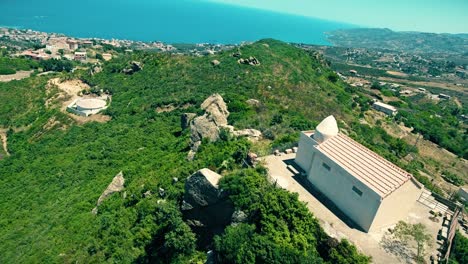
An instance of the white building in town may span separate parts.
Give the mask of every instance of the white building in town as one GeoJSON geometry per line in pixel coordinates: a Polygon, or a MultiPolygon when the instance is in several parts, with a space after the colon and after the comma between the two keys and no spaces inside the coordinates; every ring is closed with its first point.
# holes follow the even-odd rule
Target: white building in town
{"type": "Polygon", "coordinates": [[[379,111],[391,116],[396,114],[397,113],[397,109],[393,106],[380,102],[374,102],[372,106],[372,107],[378,111],[379,111]]]}
{"type": "Polygon", "coordinates": [[[301,133],[298,151],[295,161],[306,173],[308,181],[320,192],[330,200],[357,225],[367,232],[373,229],[378,229],[387,227],[406,217],[412,207],[419,197],[422,191],[422,187],[411,175],[349,137],[339,132],[334,116],[328,116],[317,126],[315,131],[305,131],[301,133]]]}

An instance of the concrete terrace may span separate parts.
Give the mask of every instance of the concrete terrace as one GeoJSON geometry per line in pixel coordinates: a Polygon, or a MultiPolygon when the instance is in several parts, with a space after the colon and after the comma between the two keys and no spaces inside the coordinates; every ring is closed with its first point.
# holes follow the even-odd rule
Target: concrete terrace
{"type": "MultiPolygon", "coordinates": [[[[320,222],[326,233],[333,237],[340,239],[346,239],[352,242],[361,251],[365,254],[372,256],[372,263],[413,263],[407,248],[396,245],[387,239],[387,231],[390,226],[367,233],[362,231],[348,218],[325,197],[305,183],[306,179],[302,180],[300,176],[294,175],[287,167],[289,164],[299,170],[299,168],[294,162],[296,154],[292,153],[279,156],[272,155],[260,158],[268,168],[270,179],[280,187],[299,194],[299,200],[305,202],[308,208],[320,222]]],[[[427,226],[435,241],[437,236],[438,231],[442,226],[442,221],[436,222],[429,219],[431,215],[428,207],[418,202],[416,202],[411,211],[403,220],[410,223],[422,223],[427,226]]],[[[437,254],[435,242],[432,247],[427,250],[428,256],[437,254]]]]}

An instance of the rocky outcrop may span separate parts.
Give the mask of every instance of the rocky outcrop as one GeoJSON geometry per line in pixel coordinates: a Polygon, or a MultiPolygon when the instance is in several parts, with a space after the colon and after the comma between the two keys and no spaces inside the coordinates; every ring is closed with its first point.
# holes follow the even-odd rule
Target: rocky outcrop
{"type": "Polygon", "coordinates": [[[191,150],[188,155],[188,159],[191,160],[194,158],[195,154],[203,139],[207,139],[212,142],[213,142],[219,139],[219,134],[221,129],[226,129],[235,136],[242,137],[247,137],[254,141],[260,139],[262,134],[259,130],[251,129],[235,130],[234,127],[229,125],[227,120],[229,113],[227,106],[222,97],[218,94],[214,94],[209,97],[201,104],[201,108],[205,111],[204,115],[196,117],[192,114],[185,113],[181,117],[181,125],[183,129],[190,127],[191,132],[190,139],[190,144],[191,150]]]}
{"type": "Polygon", "coordinates": [[[193,119],[193,120],[190,125],[191,131],[191,140],[194,144],[195,143],[199,141],[201,142],[202,139],[206,138],[213,142],[219,139],[219,128],[214,121],[211,120],[205,115],[193,119]]]}
{"type": "Polygon", "coordinates": [[[255,99],[249,99],[245,102],[248,104],[252,106],[260,106],[260,101],[255,99]]]}
{"type": "Polygon", "coordinates": [[[192,119],[189,121],[191,132],[190,141],[191,139],[191,151],[189,152],[188,159],[192,160],[201,143],[202,139],[208,139],[213,142],[219,139],[220,127],[227,125],[227,118],[229,114],[227,107],[222,97],[218,94],[214,94],[209,97],[201,104],[201,108],[205,111],[205,115],[193,118],[193,115],[182,115],[181,122],[183,127],[187,124],[187,120],[192,119]]]}
{"type": "Polygon", "coordinates": [[[234,206],[223,190],[219,188],[220,175],[206,168],[196,172],[186,179],[184,198],[181,207],[184,218],[188,225],[201,237],[202,243],[210,241],[214,235],[222,233],[225,227],[231,223],[232,218],[234,211],[234,206]]]}
{"type": "Polygon", "coordinates": [[[228,124],[227,119],[229,115],[229,111],[227,110],[227,106],[220,94],[213,94],[204,101],[201,105],[201,109],[205,111],[205,115],[209,121],[213,121],[217,126],[224,126],[228,124]]]}
{"type": "Polygon", "coordinates": [[[185,186],[185,190],[184,201],[186,204],[190,204],[192,208],[197,207],[203,207],[207,206],[212,205],[218,202],[221,196],[222,192],[218,187],[219,180],[221,179],[221,175],[218,174],[210,170],[211,169],[204,168],[191,175],[186,181],[185,186]]]}
{"type": "Polygon", "coordinates": [[[242,55],[240,51],[236,52],[231,55],[236,58],[241,58],[241,54],[242,55]]]}
{"type": "Polygon", "coordinates": [[[132,61],[131,63],[130,61],[130,65],[122,70],[123,73],[128,74],[130,75],[143,69],[143,64],[140,62],[136,61],[132,61]]]}
{"type": "Polygon", "coordinates": [[[116,192],[119,192],[124,189],[124,185],[125,181],[122,171],[121,171],[114,177],[112,181],[107,187],[98,199],[97,204],[97,205],[92,211],[93,214],[97,214],[98,207],[107,197],[116,192]]]}
{"type": "Polygon", "coordinates": [[[246,159],[247,165],[254,167],[257,165],[258,161],[258,155],[252,152],[249,152],[247,155],[246,159]]]}
{"type": "Polygon", "coordinates": [[[240,210],[237,210],[232,214],[231,219],[232,223],[235,224],[245,222],[247,220],[248,216],[246,213],[240,210]]]}
{"type": "Polygon", "coordinates": [[[96,64],[92,66],[90,72],[91,76],[92,75],[102,72],[102,68],[100,64],[96,64]]]}
{"type": "Polygon", "coordinates": [[[218,66],[220,63],[220,61],[218,60],[215,60],[211,61],[211,64],[214,66],[218,66]]]}
{"type": "Polygon", "coordinates": [[[255,141],[259,140],[261,138],[262,134],[259,130],[253,129],[243,129],[241,130],[235,130],[232,132],[234,136],[241,137],[248,137],[250,140],[255,141]]]}
{"type": "Polygon", "coordinates": [[[241,57],[238,61],[239,64],[245,64],[253,66],[258,66],[260,65],[260,61],[256,58],[251,56],[250,57],[246,59],[242,58],[241,57]]]}

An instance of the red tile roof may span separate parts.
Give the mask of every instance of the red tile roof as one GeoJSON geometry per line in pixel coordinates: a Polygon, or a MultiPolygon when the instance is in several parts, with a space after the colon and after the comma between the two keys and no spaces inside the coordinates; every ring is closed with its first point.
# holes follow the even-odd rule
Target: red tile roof
{"type": "Polygon", "coordinates": [[[387,197],[391,193],[401,186],[412,177],[411,174],[398,167],[344,134],[341,133],[316,146],[319,151],[339,165],[357,179],[374,191],[383,198],[387,197]]]}

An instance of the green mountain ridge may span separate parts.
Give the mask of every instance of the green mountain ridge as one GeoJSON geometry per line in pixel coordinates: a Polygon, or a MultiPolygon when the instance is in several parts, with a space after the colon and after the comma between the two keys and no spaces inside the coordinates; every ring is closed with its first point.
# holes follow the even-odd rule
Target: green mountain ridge
{"type": "Polygon", "coordinates": [[[275,40],[268,39],[210,56],[200,57],[141,52],[121,56],[105,63],[102,72],[94,75],[82,70],[56,76],[65,79],[80,79],[89,84],[93,91],[108,90],[113,95],[111,107],[104,112],[112,118],[109,122],[78,124],[59,110],[59,103],[47,108],[44,103],[57,92],[46,88],[48,76],[39,76],[0,84],[0,96],[5,103],[0,106],[0,125],[7,130],[10,156],[0,159],[0,210],[3,216],[0,220],[0,263],[34,262],[118,262],[195,263],[205,259],[204,249],[195,250],[195,236],[183,221],[179,208],[184,189],[184,179],[205,166],[226,176],[222,185],[228,190],[235,205],[251,215],[247,223],[236,227],[230,226],[223,235],[216,238],[213,247],[225,263],[367,263],[368,259],[347,242],[332,242],[313,216],[294,194],[272,187],[266,180],[266,172],[263,168],[245,169],[240,162],[249,149],[264,156],[274,149],[284,149],[296,145],[300,130],[313,129],[319,120],[333,113],[340,121],[340,128],[394,162],[406,155],[409,148],[402,142],[377,129],[357,123],[361,107],[368,107],[368,100],[344,84],[316,53],[305,51],[275,40]],[[189,133],[180,128],[180,115],[185,112],[199,112],[200,102],[213,93],[221,93],[230,110],[229,123],[239,128],[255,128],[261,130],[266,140],[253,144],[245,139],[226,138],[214,143],[204,142],[193,162],[186,161],[189,144],[189,133]],[[91,213],[99,196],[120,170],[126,179],[124,192],[112,195],[100,206],[97,216],[91,213]],[[140,61],[144,68],[130,76],[121,72],[131,61],[140,61]],[[233,54],[239,52],[243,58],[256,57],[260,62],[259,66],[239,64],[233,54]],[[176,107],[172,112],[158,113],[155,108],[170,105],[176,107]],[[147,191],[157,194],[159,188],[164,188],[166,195],[162,198],[156,195],[145,197],[147,191]],[[249,99],[260,100],[258,107],[245,103],[249,99]],[[211,62],[216,59],[221,63],[216,67],[211,62]],[[174,184],[173,177],[181,179],[174,184]]]}
{"type": "Polygon", "coordinates": [[[465,54],[468,50],[468,40],[465,34],[451,34],[443,33],[443,34],[419,32],[409,32],[411,31],[398,32],[385,28],[358,28],[356,29],[345,29],[328,32],[328,40],[337,46],[358,48],[385,49],[418,53],[442,53],[465,54]]]}

